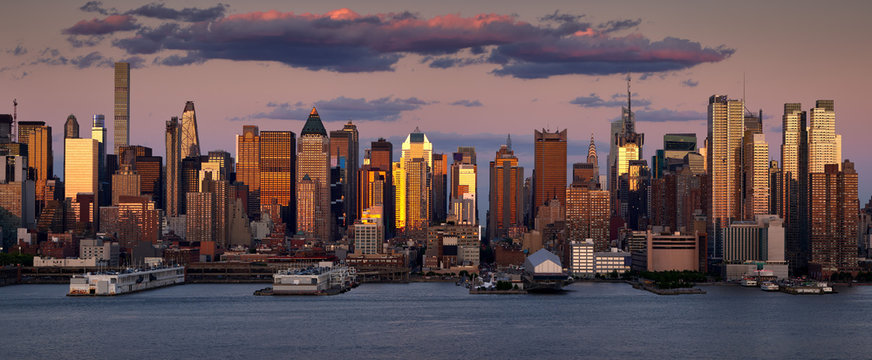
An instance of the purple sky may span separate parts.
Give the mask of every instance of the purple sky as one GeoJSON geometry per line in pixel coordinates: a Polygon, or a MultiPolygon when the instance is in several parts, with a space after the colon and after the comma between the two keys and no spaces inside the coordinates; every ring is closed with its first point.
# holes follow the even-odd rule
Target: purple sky
{"type": "Polygon", "coordinates": [[[764,111],[764,127],[773,159],[780,160],[781,116],[784,102],[801,102],[806,110],[818,99],[835,99],[838,133],[843,134],[843,157],[855,162],[860,173],[860,203],[865,204],[872,193],[872,160],[863,149],[870,127],[862,109],[868,101],[865,87],[872,78],[869,16],[872,2],[837,2],[822,11],[820,1],[730,1],[624,1],[583,3],[576,1],[388,1],[368,2],[323,0],[319,1],[249,1],[223,6],[207,1],[175,1],[170,5],[137,1],[102,2],[36,1],[4,3],[0,18],[0,113],[12,112],[12,98],[19,99],[19,120],[42,120],[54,127],[56,172],[62,176],[62,124],[70,112],[78,117],[83,136],[88,136],[91,114],[106,113],[110,134],[113,103],[111,62],[126,59],[138,66],[131,74],[131,143],[150,146],[162,156],[164,120],[180,115],[186,100],[196,101],[202,149],[234,151],[234,137],[246,123],[259,125],[262,130],[291,130],[298,133],[312,105],[317,105],[328,130],[339,129],[349,118],[359,125],[362,145],[382,136],[398,144],[417,125],[433,140],[435,151],[450,153],[459,145],[476,145],[480,169],[480,197],[486,199],[486,165],[509,132],[528,176],[531,172],[533,128],[569,129],[569,162],[584,161],[589,135],[594,134],[602,160],[606,158],[609,121],[617,117],[626,98],[625,72],[632,71],[637,130],[646,134],[644,154],[649,160],[667,132],[696,132],[703,144],[707,98],[714,93],[742,98],[744,75],[747,107],[764,111]]]}

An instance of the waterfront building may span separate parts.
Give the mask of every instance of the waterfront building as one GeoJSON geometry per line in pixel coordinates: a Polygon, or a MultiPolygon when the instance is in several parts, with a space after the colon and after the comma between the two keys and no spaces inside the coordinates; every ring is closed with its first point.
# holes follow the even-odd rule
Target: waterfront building
{"type": "Polygon", "coordinates": [[[114,153],[117,154],[120,147],[129,145],[130,133],[130,64],[125,62],[115,62],[114,67],[114,153]]]}
{"type": "Polygon", "coordinates": [[[427,251],[424,258],[431,261],[431,268],[439,268],[446,269],[456,266],[473,266],[477,268],[480,262],[480,249],[481,245],[480,226],[456,223],[449,216],[449,222],[431,226],[427,229],[427,251]]]}
{"type": "Polygon", "coordinates": [[[551,199],[558,199],[562,205],[566,203],[567,164],[567,130],[551,132],[544,129],[542,131],[534,130],[534,148],[535,152],[533,182],[534,187],[533,200],[533,211],[544,205],[551,199]]]}
{"type": "Polygon", "coordinates": [[[609,234],[610,216],[609,192],[605,190],[593,190],[585,185],[571,185],[567,190],[566,219],[569,239],[591,239],[595,245],[595,251],[604,251],[608,249],[610,240],[609,234]]]}
{"type": "Polygon", "coordinates": [[[853,163],[846,160],[841,164],[841,171],[838,164],[826,164],[823,173],[809,173],[809,219],[810,247],[809,274],[819,279],[827,279],[833,274],[841,272],[854,272],[858,270],[857,254],[858,212],[859,207],[858,190],[858,176],[853,163]]]}
{"type": "Polygon", "coordinates": [[[489,192],[488,228],[490,240],[499,237],[506,237],[510,228],[522,226],[524,221],[524,199],[523,195],[524,173],[524,168],[520,166],[518,160],[510,146],[510,136],[505,145],[501,145],[496,154],[494,161],[490,161],[489,192]]]}
{"type": "Polygon", "coordinates": [[[301,132],[297,156],[296,182],[298,186],[297,197],[302,201],[303,196],[312,196],[314,201],[311,215],[306,213],[302,206],[297,207],[297,230],[324,241],[331,241],[330,212],[330,169],[329,165],[330,151],[329,138],[317,111],[314,106],[301,132]],[[309,226],[302,217],[312,216],[314,223],[309,226]],[[315,189],[309,189],[309,181],[315,189]],[[303,187],[305,181],[307,186],[303,187]]]}
{"type": "Polygon", "coordinates": [[[243,128],[243,135],[236,135],[236,154],[237,158],[236,169],[236,181],[244,184],[248,186],[248,197],[247,212],[248,216],[253,218],[260,213],[260,139],[259,127],[253,125],[245,125],[243,128]]]}
{"type": "Polygon", "coordinates": [[[654,232],[650,229],[645,231],[645,246],[644,250],[631,251],[633,270],[642,271],[700,271],[700,261],[699,244],[697,236],[678,233],[666,233],[654,232]]]}
{"type": "Polygon", "coordinates": [[[571,276],[592,278],[595,274],[594,243],[594,239],[587,239],[583,240],[572,240],[570,244],[570,251],[569,272],[571,276]]]}
{"type": "Polygon", "coordinates": [[[118,242],[107,241],[99,237],[95,239],[83,239],[79,241],[79,259],[95,259],[96,261],[112,267],[119,265],[119,258],[120,248],[118,242]]]}
{"type": "Polygon", "coordinates": [[[180,140],[181,156],[182,158],[193,157],[200,157],[201,151],[199,141],[196,113],[193,101],[187,101],[183,110],[180,126],[180,140]]]}
{"type": "Polygon", "coordinates": [[[631,270],[631,253],[620,251],[616,248],[611,248],[610,251],[598,252],[593,253],[595,272],[597,274],[606,276],[612,273],[622,274],[631,270]]]}
{"type": "Polygon", "coordinates": [[[183,206],[183,198],[185,195],[181,188],[181,164],[182,160],[181,153],[181,141],[180,124],[177,117],[173,117],[166,122],[165,131],[165,137],[166,157],[165,184],[163,188],[165,192],[165,209],[167,217],[175,217],[184,213],[183,206]]]}
{"type": "Polygon", "coordinates": [[[161,235],[160,218],[160,212],[148,196],[119,196],[117,206],[100,207],[101,222],[98,230],[117,239],[121,247],[129,251],[144,243],[153,244],[157,243],[161,235]]]}

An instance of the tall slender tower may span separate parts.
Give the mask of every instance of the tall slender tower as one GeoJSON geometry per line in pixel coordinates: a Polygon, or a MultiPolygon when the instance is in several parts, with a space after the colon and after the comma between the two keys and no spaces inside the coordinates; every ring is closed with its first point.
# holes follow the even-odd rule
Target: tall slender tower
{"type": "MultiPolygon", "coordinates": [[[[709,234],[715,234],[719,228],[728,226],[731,220],[741,218],[742,208],[741,204],[742,144],[744,125],[744,103],[740,100],[734,100],[722,95],[714,95],[709,98],[708,113],[708,147],[707,153],[710,172],[709,181],[709,188],[710,194],[708,202],[709,234]]],[[[710,245],[709,250],[715,258],[722,256],[723,252],[717,239],[712,239],[717,248],[710,245]]]]}
{"type": "Polygon", "coordinates": [[[490,172],[488,230],[491,239],[507,236],[509,228],[523,224],[524,208],[523,188],[524,180],[524,168],[520,166],[518,160],[510,146],[510,138],[507,138],[507,144],[501,146],[497,152],[494,161],[489,162],[490,172]]]}
{"type": "Polygon", "coordinates": [[[326,241],[331,240],[331,232],[329,219],[330,209],[330,174],[329,167],[330,151],[329,138],[317,110],[313,107],[301,132],[298,148],[297,161],[297,199],[313,198],[314,204],[314,224],[308,224],[302,221],[305,217],[305,207],[297,206],[297,230],[326,241]]]}
{"type": "MultiPolygon", "coordinates": [[[[393,148],[392,143],[380,137],[378,140],[371,143],[370,158],[370,169],[377,169],[385,172],[383,208],[383,214],[385,230],[385,234],[392,237],[395,232],[396,219],[395,218],[395,195],[393,178],[392,174],[393,158],[393,148]]],[[[362,217],[362,211],[367,209],[360,208],[361,215],[362,217]]]]}
{"type": "Polygon", "coordinates": [[[245,125],[243,128],[243,135],[237,135],[236,152],[237,156],[236,173],[236,180],[248,186],[249,193],[248,196],[247,213],[249,217],[253,217],[260,210],[260,138],[259,127],[252,125],[245,125]]]}
{"type": "Polygon", "coordinates": [[[393,172],[395,184],[396,218],[397,230],[403,229],[410,233],[427,229],[431,215],[430,200],[433,148],[432,144],[426,136],[416,127],[414,131],[408,135],[402,145],[400,162],[395,163],[393,172]]]}
{"type": "Polygon", "coordinates": [[[453,154],[453,162],[451,168],[451,213],[455,215],[456,219],[459,223],[465,223],[473,225],[478,225],[477,198],[477,167],[475,147],[458,147],[458,151],[453,154]]]}
{"type": "Polygon", "coordinates": [[[291,232],[295,231],[296,225],[296,188],[297,178],[295,174],[297,164],[296,149],[296,134],[290,131],[261,131],[259,136],[260,146],[260,158],[259,162],[260,170],[260,202],[261,208],[274,204],[281,206],[285,209],[282,221],[289,226],[291,232]]]}
{"type": "Polygon", "coordinates": [[[823,173],[826,164],[836,164],[842,166],[839,162],[841,158],[839,142],[835,133],[835,119],[834,104],[833,100],[817,100],[815,107],[809,111],[808,145],[809,149],[809,173],[823,173]]]}
{"type": "Polygon", "coordinates": [[[858,176],[851,161],[844,161],[841,172],[838,164],[826,164],[823,172],[809,173],[809,218],[810,250],[809,273],[814,277],[820,279],[829,279],[830,275],[840,272],[857,271],[857,235],[859,202],[858,195],[858,176]]]}
{"type": "Polygon", "coordinates": [[[769,184],[770,165],[769,160],[769,147],[762,133],[757,134],[746,131],[744,142],[743,162],[745,187],[744,185],[744,220],[755,220],[757,215],[769,214],[770,187],[769,184]]]}
{"type": "Polygon", "coordinates": [[[181,122],[181,154],[183,158],[200,156],[200,148],[198,135],[196,114],[193,101],[187,101],[183,111],[181,122]]]}
{"type": "Polygon", "coordinates": [[[173,117],[166,122],[165,139],[166,151],[165,192],[165,205],[166,215],[174,217],[181,215],[181,203],[183,194],[181,192],[181,142],[180,124],[177,117],[173,117]]]}
{"type": "Polygon", "coordinates": [[[447,220],[448,210],[448,156],[443,153],[434,153],[432,156],[432,167],[430,170],[430,196],[429,200],[431,212],[430,217],[433,224],[440,224],[447,220]]]}
{"type": "MultiPolygon", "coordinates": [[[[95,114],[93,118],[91,133],[91,138],[98,141],[98,161],[99,183],[98,191],[101,193],[98,197],[99,202],[95,203],[101,206],[107,206],[111,204],[111,181],[112,171],[108,170],[106,153],[107,137],[107,130],[105,126],[105,116],[101,114],[95,114]]],[[[115,148],[115,153],[119,154],[120,146],[115,148]]]]}
{"type": "Polygon", "coordinates": [[[46,198],[46,185],[48,180],[54,177],[53,169],[52,134],[50,126],[41,126],[30,132],[28,136],[28,160],[29,166],[35,178],[35,197],[37,205],[36,211],[42,210],[41,204],[48,200],[52,198],[46,198]]]}
{"type": "Polygon", "coordinates": [[[129,145],[130,129],[130,64],[125,62],[118,62],[114,64],[115,75],[114,78],[115,89],[114,87],[114,146],[115,152],[117,155],[119,147],[129,145]]]}
{"type": "Polygon", "coordinates": [[[535,215],[539,206],[545,205],[550,199],[556,199],[560,201],[561,206],[565,206],[566,200],[565,194],[567,183],[567,130],[551,132],[544,129],[542,131],[534,130],[535,155],[534,168],[534,195],[532,210],[535,215]]]}

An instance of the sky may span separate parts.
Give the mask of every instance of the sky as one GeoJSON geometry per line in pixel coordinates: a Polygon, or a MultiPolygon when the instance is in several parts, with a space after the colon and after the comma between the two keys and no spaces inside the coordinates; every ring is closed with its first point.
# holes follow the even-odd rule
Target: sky
{"type": "Polygon", "coordinates": [[[585,161],[590,136],[595,138],[603,174],[608,150],[609,122],[618,118],[626,97],[629,73],[638,132],[645,133],[644,157],[650,160],[665,133],[696,132],[700,147],[705,136],[707,99],[715,93],[745,100],[749,110],[761,109],[772,160],[780,160],[782,104],[799,101],[807,111],[817,99],[835,99],[837,133],[843,134],[843,158],[854,161],[860,176],[860,204],[865,204],[872,194],[872,157],[865,156],[870,128],[866,106],[872,70],[869,66],[872,1],[835,1],[822,8],[819,1],[502,1],[247,1],[243,2],[175,1],[168,3],[141,1],[35,1],[3,3],[0,25],[0,113],[12,113],[12,99],[17,99],[19,121],[44,121],[54,129],[55,173],[63,178],[63,124],[69,113],[77,116],[83,137],[88,135],[92,114],[106,114],[111,149],[113,100],[113,61],[131,61],[131,143],[149,146],[162,157],[165,120],[180,115],[187,100],[195,101],[202,150],[235,150],[234,139],[246,124],[258,125],[261,130],[291,130],[298,134],[312,106],[317,106],[328,131],[340,129],[349,119],[359,126],[362,150],[379,137],[388,138],[396,148],[416,126],[428,135],[437,153],[451,153],[459,146],[476,146],[482,218],[486,209],[488,163],[510,133],[514,149],[529,177],[532,172],[533,129],[569,130],[568,163],[585,161]]]}

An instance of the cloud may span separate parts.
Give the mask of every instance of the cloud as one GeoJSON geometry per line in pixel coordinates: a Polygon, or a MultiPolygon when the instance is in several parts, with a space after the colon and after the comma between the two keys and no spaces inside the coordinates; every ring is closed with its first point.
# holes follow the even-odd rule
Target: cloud
{"type": "Polygon", "coordinates": [[[694,87],[698,86],[699,82],[692,79],[688,79],[681,82],[682,85],[688,87],[694,87]]]}
{"type": "Polygon", "coordinates": [[[188,55],[182,56],[175,54],[163,58],[157,57],[153,60],[154,64],[169,66],[179,66],[195,64],[203,63],[206,59],[203,58],[191,53],[186,54],[188,55]]]}
{"type": "Polygon", "coordinates": [[[160,3],[151,3],[126,12],[125,14],[141,16],[165,20],[173,20],[191,22],[211,21],[223,17],[229,5],[219,4],[210,8],[201,9],[195,8],[184,8],[180,10],[169,8],[160,3]]]}
{"type": "Polygon", "coordinates": [[[100,35],[84,36],[75,35],[71,35],[66,39],[74,48],[91,47],[96,46],[103,40],[104,36],[100,35]]]}
{"type": "MultiPolygon", "coordinates": [[[[410,54],[422,55],[431,68],[447,68],[486,63],[497,65],[492,74],[526,79],[543,78],[565,74],[601,75],[630,72],[658,72],[685,69],[701,63],[723,61],[736,51],[723,46],[709,47],[690,40],[670,37],[655,42],[637,33],[614,37],[615,32],[636,28],[642,19],[618,19],[599,24],[583,22],[583,16],[556,12],[541,18],[539,25],[525,22],[512,15],[480,14],[467,17],[453,14],[424,18],[409,12],[369,14],[360,14],[348,9],[339,9],[320,14],[270,11],[225,15],[226,6],[220,5],[206,9],[187,8],[176,10],[154,3],[126,12],[124,16],[144,16],[160,19],[193,22],[189,24],[165,23],[140,29],[133,35],[115,39],[112,44],[132,54],[152,54],[164,51],[176,51],[185,53],[174,58],[200,62],[215,59],[242,61],[274,61],[298,68],[339,72],[392,71],[398,60],[410,54]]],[[[96,30],[84,31],[77,28],[97,28],[96,19],[68,29],[94,34],[96,30]]],[[[187,62],[170,60],[167,65],[187,62]]],[[[135,23],[125,26],[131,31],[135,23]]]]}
{"type": "Polygon", "coordinates": [[[102,15],[107,15],[111,12],[112,13],[118,13],[114,8],[110,9],[103,8],[101,1],[89,1],[79,8],[81,11],[88,12],[94,12],[98,13],[102,15]]]}
{"type": "Polygon", "coordinates": [[[669,122],[673,121],[680,122],[703,121],[707,120],[707,114],[696,111],[680,111],[668,109],[659,109],[655,110],[644,110],[634,111],[636,121],[641,122],[669,122]]]}
{"type": "MultiPolygon", "coordinates": [[[[42,64],[51,65],[71,65],[79,69],[92,68],[101,68],[112,67],[116,61],[114,58],[104,56],[99,52],[95,51],[84,55],[73,57],[69,57],[62,55],[58,49],[50,48],[46,48],[40,52],[39,56],[30,62],[29,65],[38,65],[42,64]]],[[[118,60],[121,62],[128,62],[132,68],[141,68],[146,60],[138,56],[133,56],[118,60]]]]}
{"type": "MultiPolygon", "coordinates": [[[[626,94],[615,94],[611,96],[610,100],[605,100],[595,93],[592,93],[588,96],[580,96],[570,101],[571,104],[579,105],[579,106],[587,108],[610,107],[617,107],[627,105],[626,94]]],[[[633,105],[640,107],[647,107],[652,103],[646,99],[637,99],[639,98],[633,100],[633,105]]]]}
{"type": "Polygon", "coordinates": [[[11,54],[15,56],[19,56],[27,54],[28,50],[21,44],[19,44],[13,49],[9,49],[5,51],[6,53],[11,54]]]}
{"type": "MultiPolygon", "coordinates": [[[[387,97],[371,100],[367,100],[363,98],[349,98],[342,96],[333,99],[319,101],[315,104],[323,121],[345,121],[349,120],[362,121],[396,121],[403,112],[415,110],[432,103],[412,97],[406,99],[387,97]]],[[[308,104],[298,102],[294,104],[286,103],[271,103],[267,104],[268,111],[250,115],[244,119],[272,119],[295,120],[305,120],[311,109],[308,104]]],[[[238,117],[234,120],[243,120],[238,117]]]]}
{"type": "Polygon", "coordinates": [[[462,99],[464,100],[459,100],[451,103],[449,104],[454,106],[475,107],[480,107],[484,105],[478,100],[474,100],[470,101],[471,100],[462,99]]]}
{"type": "Polygon", "coordinates": [[[103,19],[82,20],[78,22],[71,27],[63,30],[63,34],[74,35],[105,35],[120,31],[126,31],[138,29],[140,27],[136,22],[135,18],[129,15],[111,15],[103,19]]]}

